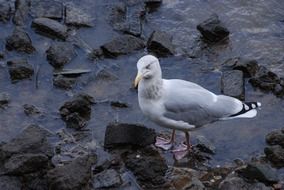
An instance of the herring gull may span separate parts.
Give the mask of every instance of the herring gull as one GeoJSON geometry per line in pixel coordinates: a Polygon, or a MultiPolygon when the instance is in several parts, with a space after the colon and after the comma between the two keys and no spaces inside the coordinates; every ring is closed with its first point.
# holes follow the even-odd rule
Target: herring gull
{"type": "Polygon", "coordinates": [[[175,130],[184,131],[186,139],[185,144],[183,144],[175,150],[173,152],[176,159],[180,159],[187,155],[191,148],[189,137],[189,131],[196,129],[200,126],[220,120],[225,120],[237,118],[251,118],[255,117],[257,113],[256,109],[260,107],[262,103],[256,102],[242,102],[235,98],[224,95],[217,95],[200,86],[199,85],[188,81],[177,79],[163,79],[159,61],[155,56],[147,55],[139,59],[137,63],[138,72],[134,82],[135,87],[138,87],[138,99],[140,108],[145,116],[162,127],[173,129],[171,139],[166,139],[159,137],[157,137],[155,145],[163,149],[168,150],[171,148],[174,142],[175,134],[175,130]]]}

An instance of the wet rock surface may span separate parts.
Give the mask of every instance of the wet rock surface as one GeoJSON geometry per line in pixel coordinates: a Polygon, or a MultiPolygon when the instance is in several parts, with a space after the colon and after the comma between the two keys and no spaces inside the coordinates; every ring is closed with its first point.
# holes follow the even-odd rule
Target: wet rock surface
{"type": "Polygon", "coordinates": [[[284,147],[284,131],[283,129],[281,130],[275,130],[271,132],[266,135],[266,142],[270,145],[281,145],[279,146],[284,147]]]}
{"type": "Polygon", "coordinates": [[[22,187],[22,184],[20,180],[16,177],[6,176],[1,176],[0,179],[0,189],[7,190],[22,190],[21,185],[22,187]]]}
{"type": "Polygon", "coordinates": [[[0,93],[0,108],[4,108],[9,104],[10,100],[9,94],[2,92],[4,93],[0,93]]]}
{"type": "Polygon", "coordinates": [[[58,75],[54,77],[53,80],[53,85],[58,88],[65,89],[71,89],[74,85],[76,81],[76,79],[75,78],[67,77],[60,75],[58,75]]]}
{"type": "Polygon", "coordinates": [[[123,145],[130,145],[143,146],[141,147],[155,143],[155,139],[156,135],[155,131],[152,129],[147,128],[143,126],[141,126],[134,124],[115,123],[107,126],[105,135],[104,146],[107,148],[112,148],[123,145]]]}
{"type": "Polygon", "coordinates": [[[32,44],[32,42],[29,36],[24,30],[19,27],[16,27],[11,36],[9,36],[6,40],[6,48],[11,51],[11,50],[15,50],[20,52],[31,53],[35,51],[35,49],[32,44]]]}
{"type": "Polygon", "coordinates": [[[94,19],[85,11],[87,10],[83,10],[75,5],[70,3],[66,5],[65,10],[65,23],[68,25],[81,26],[85,26],[92,27],[93,25],[93,21],[94,19]]]}
{"type": "Polygon", "coordinates": [[[46,52],[47,56],[47,59],[51,65],[55,68],[61,68],[66,64],[70,62],[76,55],[75,49],[74,48],[72,44],[68,42],[54,42],[48,49],[46,52]]]}
{"type": "Polygon", "coordinates": [[[162,31],[154,31],[151,35],[147,43],[147,47],[149,51],[154,53],[159,56],[164,57],[171,56],[169,55],[174,55],[174,47],[172,43],[172,37],[168,34],[162,31]]]}
{"type": "Polygon", "coordinates": [[[55,1],[50,1],[44,0],[42,1],[31,1],[31,6],[30,11],[31,9],[31,14],[33,17],[40,18],[42,17],[47,18],[58,19],[62,19],[63,15],[63,5],[61,2],[55,1]]]}
{"type": "Polygon", "coordinates": [[[248,183],[243,179],[239,177],[229,177],[220,183],[219,188],[221,190],[272,190],[272,188],[270,187],[265,186],[263,183],[248,183]]]}
{"type": "Polygon", "coordinates": [[[212,14],[211,17],[201,23],[197,26],[197,28],[200,32],[206,41],[213,42],[217,42],[229,36],[230,32],[229,31],[220,20],[217,14],[212,14]]]}
{"type": "Polygon", "coordinates": [[[197,141],[196,146],[200,151],[205,152],[211,154],[215,154],[216,152],[216,147],[207,139],[203,136],[198,136],[196,137],[197,141]]]}
{"type": "Polygon", "coordinates": [[[270,161],[277,167],[284,167],[284,148],[283,148],[279,145],[274,145],[272,146],[266,147],[264,150],[264,152],[269,161],[270,161]]]}
{"type": "Polygon", "coordinates": [[[15,13],[13,18],[13,22],[17,25],[19,26],[23,26],[23,25],[27,24],[28,20],[29,8],[29,0],[16,0],[15,3],[15,13]]]}
{"type": "Polygon", "coordinates": [[[122,184],[122,180],[119,173],[115,170],[113,169],[109,169],[95,175],[94,178],[93,183],[93,187],[94,189],[107,188],[114,188],[122,184]]]}
{"type": "Polygon", "coordinates": [[[226,71],[222,73],[221,86],[221,92],[226,95],[237,98],[243,100],[244,100],[245,96],[243,72],[241,71],[233,70],[235,71],[226,71]]]}
{"type": "Polygon", "coordinates": [[[102,46],[101,47],[106,57],[116,57],[120,55],[127,54],[143,48],[145,47],[145,45],[144,41],[139,38],[129,35],[122,35],[105,44],[102,46]]]}
{"type": "Polygon", "coordinates": [[[27,116],[31,116],[40,114],[41,112],[36,106],[28,104],[24,104],[23,107],[24,108],[24,112],[27,116]]]}
{"type": "Polygon", "coordinates": [[[15,59],[8,61],[7,62],[8,67],[9,71],[10,77],[13,83],[23,79],[29,79],[33,76],[34,72],[33,67],[29,64],[28,63],[26,59],[22,59],[18,58],[19,59],[15,59]]]}
{"type": "Polygon", "coordinates": [[[90,96],[86,94],[79,94],[71,100],[64,103],[64,105],[60,107],[59,111],[62,118],[66,123],[66,126],[72,128],[77,129],[81,129],[86,126],[86,122],[90,119],[91,113],[91,106],[94,102],[93,98],[90,96]]]}
{"type": "Polygon", "coordinates": [[[44,35],[51,38],[58,38],[64,40],[66,39],[68,34],[67,31],[67,27],[57,21],[47,18],[37,18],[33,20],[32,25],[32,26],[35,30],[37,32],[40,34],[44,35]]]}
{"type": "Polygon", "coordinates": [[[0,3],[0,21],[5,22],[6,22],[10,19],[11,13],[11,8],[9,2],[8,4],[8,0],[1,0],[0,3]]]}

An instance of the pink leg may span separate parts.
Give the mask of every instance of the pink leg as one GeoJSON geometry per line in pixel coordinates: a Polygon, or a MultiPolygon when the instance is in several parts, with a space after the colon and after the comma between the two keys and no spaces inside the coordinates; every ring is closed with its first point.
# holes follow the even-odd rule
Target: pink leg
{"type": "Polygon", "coordinates": [[[191,148],[190,140],[189,135],[189,133],[187,132],[185,132],[186,142],[186,144],[182,144],[176,149],[172,151],[176,160],[179,160],[183,158],[190,152],[191,148]]]}
{"type": "Polygon", "coordinates": [[[174,131],[173,129],[172,134],[170,141],[169,139],[166,139],[162,137],[157,137],[156,140],[155,146],[163,149],[164,150],[169,150],[173,145],[173,144],[175,137],[175,129],[174,131]]]}

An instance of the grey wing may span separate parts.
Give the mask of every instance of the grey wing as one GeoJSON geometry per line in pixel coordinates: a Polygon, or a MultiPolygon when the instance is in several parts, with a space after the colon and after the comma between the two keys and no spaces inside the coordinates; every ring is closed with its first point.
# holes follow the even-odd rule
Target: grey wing
{"type": "Polygon", "coordinates": [[[195,126],[201,126],[208,123],[212,122],[231,115],[238,112],[242,109],[242,103],[237,99],[226,96],[220,95],[218,96],[211,92],[199,86],[200,87],[191,86],[192,82],[190,85],[183,85],[187,81],[183,81],[181,85],[179,81],[175,81],[167,80],[165,87],[165,94],[163,102],[164,102],[165,110],[164,116],[171,119],[176,120],[181,120],[195,126]]]}

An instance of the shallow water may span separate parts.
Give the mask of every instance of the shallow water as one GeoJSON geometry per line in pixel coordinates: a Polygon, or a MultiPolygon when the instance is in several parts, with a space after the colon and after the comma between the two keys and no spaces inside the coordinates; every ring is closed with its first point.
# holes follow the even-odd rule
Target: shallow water
{"type": "MultiPolygon", "coordinates": [[[[235,0],[231,1],[219,0],[215,1],[201,0],[164,0],[163,4],[157,11],[147,15],[144,27],[144,36],[148,37],[151,31],[157,29],[167,32],[173,36],[173,40],[178,54],[174,57],[160,59],[164,78],[178,78],[193,81],[216,93],[220,93],[221,64],[228,58],[240,56],[255,59],[262,65],[266,66],[284,78],[284,11],[284,1],[235,0]],[[230,40],[227,45],[219,44],[200,50],[199,34],[196,28],[197,24],[209,17],[213,13],[217,13],[230,31],[230,40]]],[[[92,117],[87,126],[92,132],[99,145],[103,145],[104,134],[107,124],[114,121],[144,124],[159,131],[165,130],[148,121],[142,114],[138,106],[136,91],[132,89],[132,82],[136,74],[136,61],[147,52],[142,51],[112,59],[105,59],[94,61],[87,59],[87,50],[76,48],[77,57],[64,68],[90,68],[92,72],[79,78],[75,87],[70,92],[54,88],[52,84],[52,75],[53,69],[46,60],[45,51],[53,40],[36,34],[31,28],[27,27],[27,30],[38,52],[29,55],[12,52],[7,52],[4,60],[0,60],[0,92],[8,92],[12,98],[8,108],[0,111],[0,140],[6,142],[17,134],[27,125],[31,123],[38,123],[54,132],[65,127],[64,123],[60,118],[58,110],[63,103],[79,92],[85,92],[93,96],[97,101],[110,100],[117,100],[127,103],[130,107],[125,109],[113,108],[108,103],[97,103],[92,108],[92,117]],[[37,89],[35,79],[22,81],[15,84],[11,84],[5,62],[14,57],[26,57],[35,68],[40,68],[37,89]],[[32,104],[38,107],[45,115],[40,117],[29,117],[24,114],[22,105],[26,103],[32,104]],[[116,81],[95,81],[95,76],[101,69],[105,69],[118,77],[116,81]]],[[[255,119],[241,119],[214,123],[192,133],[192,139],[197,135],[203,135],[214,143],[218,152],[213,157],[212,164],[224,164],[238,158],[248,160],[253,156],[262,154],[265,146],[265,135],[272,130],[283,127],[284,100],[252,88],[250,84],[246,82],[246,101],[256,100],[262,102],[262,108],[255,119]]],[[[91,28],[81,28],[74,34],[87,43],[89,47],[96,48],[119,35],[108,23],[107,15],[110,5],[119,1],[111,0],[83,0],[80,5],[88,10],[95,18],[95,26],[91,28]]],[[[6,37],[13,31],[14,26],[11,22],[7,24],[0,23],[0,50],[4,49],[6,37]]],[[[170,154],[166,154],[167,162],[174,164],[170,154]]]]}

